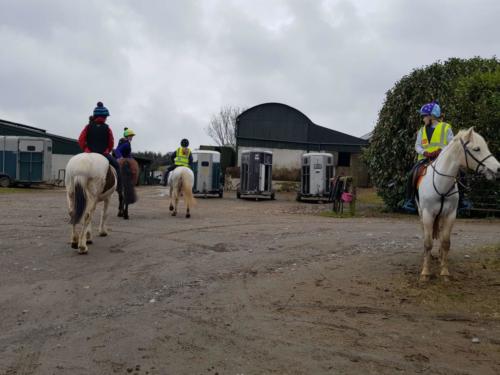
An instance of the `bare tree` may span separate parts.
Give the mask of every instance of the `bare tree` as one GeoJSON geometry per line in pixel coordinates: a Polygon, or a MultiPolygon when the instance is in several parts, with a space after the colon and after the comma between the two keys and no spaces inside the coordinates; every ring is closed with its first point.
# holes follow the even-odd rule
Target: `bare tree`
{"type": "Polygon", "coordinates": [[[236,118],[245,110],[241,108],[229,106],[226,106],[221,108],[218,114],[212,116],[209,124],[205,130],[210,137],[220,146],[229,146],[236,150],[236,118]]]}

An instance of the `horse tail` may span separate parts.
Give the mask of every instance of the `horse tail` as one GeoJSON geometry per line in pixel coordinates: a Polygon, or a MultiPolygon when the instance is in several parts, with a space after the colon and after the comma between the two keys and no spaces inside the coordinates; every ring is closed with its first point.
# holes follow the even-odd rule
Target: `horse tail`
{"type": "Polygon", "coordinates": [[[72,186],[73,190],[73,195],[74,209],[71,216],[71,221],[70,219],[71,224],[75,225],[79,223],[85,211],[87,204],[87,199],[85,191],[85,187],[87,182],[87,177],[81,176],[75,176],[73,180],[72,186]]]}
{"type": "Polygon", "coordinates": [[[440,230],[440,215],[439,215],[435,217],[433,224],[433,228],[432,237],[433,239],[437,239],[439,238],[440,230]]]}
{"type": "Polygon", "coordinates": [[[126,160],[121,167],[122,177],[122,181],[124,196],[126,204],[134,204],[137,200],[137,196],[135,191],[134,184],[133,172],[130,163],[126,160]]]}

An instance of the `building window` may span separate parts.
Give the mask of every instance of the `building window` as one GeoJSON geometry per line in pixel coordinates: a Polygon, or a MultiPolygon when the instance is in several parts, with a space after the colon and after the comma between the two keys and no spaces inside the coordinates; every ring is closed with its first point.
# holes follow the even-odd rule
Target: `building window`
{"type": "Polygon", "coordinates": [[[347,167],[351,166],[350,165],[351,154],[347,152],[339,152],[338,155],[338,166],[347,167]]]}

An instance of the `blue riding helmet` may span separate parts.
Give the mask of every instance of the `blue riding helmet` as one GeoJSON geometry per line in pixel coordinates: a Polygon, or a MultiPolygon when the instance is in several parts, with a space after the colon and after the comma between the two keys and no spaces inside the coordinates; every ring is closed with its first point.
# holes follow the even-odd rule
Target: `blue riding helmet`
{"type": "Polygon", "coordinates": [[[421,116],[425,116],[430,115],[434,117],[439,118],[441,115],[441,110],[439,104],[435,101],[433,101],[422,106],[419,112],[421,116]]]}

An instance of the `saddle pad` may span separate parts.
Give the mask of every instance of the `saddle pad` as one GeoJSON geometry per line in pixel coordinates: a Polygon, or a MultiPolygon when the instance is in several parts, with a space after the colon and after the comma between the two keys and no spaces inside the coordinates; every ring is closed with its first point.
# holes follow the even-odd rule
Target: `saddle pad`
{"type": "Polygon", "coordinates": [[[427,169],[427,165],[422,165],[422,166],[418,168],[417,175],[416,185],[416,189],[418,189],[422,181],[424,176],[426,175],[427,169]]]}

